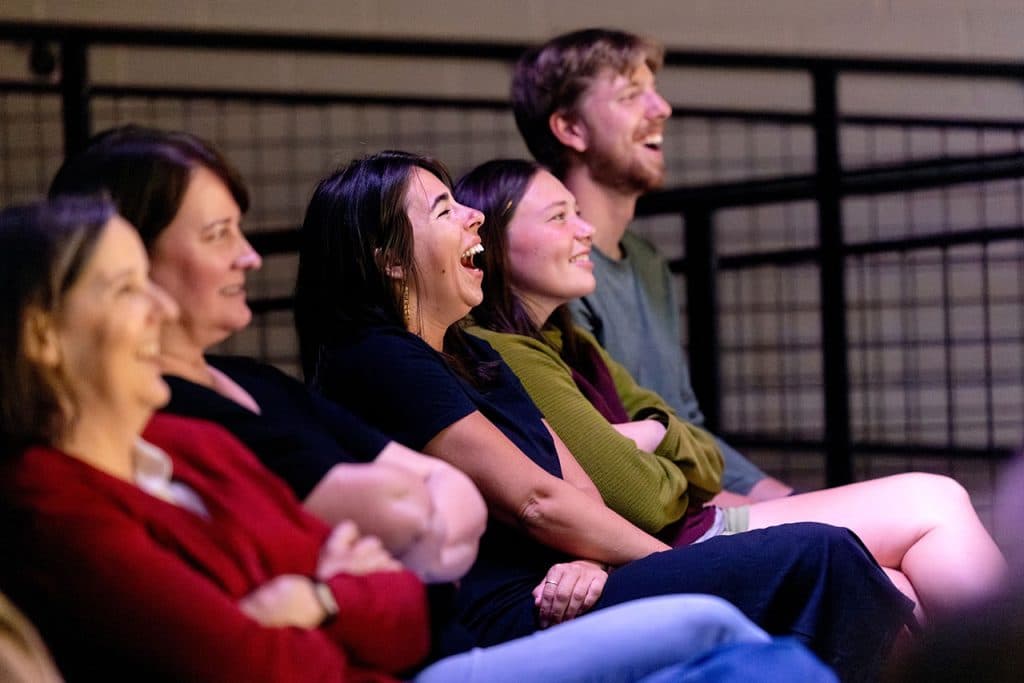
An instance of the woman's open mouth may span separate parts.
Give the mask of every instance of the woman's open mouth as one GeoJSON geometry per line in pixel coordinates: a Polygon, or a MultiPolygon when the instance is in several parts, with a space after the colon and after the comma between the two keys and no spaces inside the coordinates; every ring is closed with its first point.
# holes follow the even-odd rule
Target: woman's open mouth
{"type": "Polygon", "coordinates": [[[480,270],[482,263],[479,257],[484,251],[484,246],[480,243],[479,243],[467,249],[460,257],[460,263],[464,268],[474,270],[480,270]]]}

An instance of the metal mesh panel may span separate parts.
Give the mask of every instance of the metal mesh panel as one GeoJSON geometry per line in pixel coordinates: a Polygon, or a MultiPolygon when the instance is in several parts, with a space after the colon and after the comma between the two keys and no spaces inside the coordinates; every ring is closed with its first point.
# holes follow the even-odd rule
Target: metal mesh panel
{"type": "MultiPolygon", "coordinates": [[[[842,204],[845,240],[850,250],[846,265],[851,417],[857,479],[914,469],[950,473],[969,485],[985,515],[999,467],[990,461],[967,457],[984,449],[1013,448],[1024,442],[1024,310],[1024,255],[1019,237],[958,243],[958,236],[972,231],[1013,230],[1024,227],[1024,181],[1015,179],[950,185],[931,189],[847,197],[842,204]],[[957,455],[936,457],[905,447],[916,445],[952,450],[957,455]],[[900,455],[881,453],[887,444],[900,455]]],[[[810,441],[823,438],[820,306],[817,266],[786,256],[818,245],[816,204],[806,200],[715,211],[714,220],[719,267],[718,296],[723,431],[736,435],[810,441]]],[[[671,172],[694,183],[752,178],[812,171],[813,153],[808,126],[687,120],[673,124],[685,143],[669,148],[696,156],[668,159],[671,172]],[[732,146],[721,146],[723,130],[733,138],[732,146]]],[[[1020,152],[1024,136],[1019,128],[857,124],[842,127],[842,155],[845,169],[946,158],[1020,152]]],[[[747,453],[765,469],[806,488],[818,487],[823,479],[821,454],[812,448],[793,451],[754,449],[747,453]]],[[[671,258],[685,257],[675,217],[657,216],[637,220],[638,230],[671,258]]]]}
{"type": "Polygon", "coordinates": [[[63,142],[60,103],[58,96],[42,93],[5,93],[0,90],[0,204],[6,205],[34,200],[44,193],[52,176],[63,159],[63,142]]]}
{"type": "Polygon", "coordinates": [[[667,121],[665,133],[666,177],[667,185],[697,185],[719,182],[750,180],[788,174],[805,174],[813,172],[814,158],[813,131],[805,125],[736,118],[713,119],[678,116],[667,121]]]}
{"type": "MultiPolygon", "coordinates": [[[[1018,178],[902,192],[883,191],[843,198],[851,423],[857,478],[916,468],[953,473],[983,500],[998,471],[989,460],[928,454],[927,448],[983,455],[993,447],[1015,447],[1024,437],[1019,423],[1024,403],[1024,290],[1024,262],[1019,232],[1024,226],[1024,183],[1018,178]]],[[[129,122],[194,132],[215,142],[242,171],[254,199],[245,226],[254,233],[292,229],[299,223],[313,185],[324,173],[356,156],[386,148],[425,152],[444,160],[456,175],[489,158],[527,155],[508,110],[491,105],[382,104],[379,97],[359,104],[350,96],[222,93],[142,95],[108,86],[91,98],[92,130],[129,122]]],[[[811,197],[716,209],[713,220],[720,269],[717,283],[723,431],[762,443],[744,449],[766,469],[808,489],[822,485],[823,411],[821,313],[820,275],[814,252],[818,242],[817,205],[811,197]],[[762,444],[789,440],[801,448],[765,448],[762,444]]],[[[722,108],[711,114],[680,108],[666,126],[667,186],[693,186],[813,175],[816,164],[809,80],[799,74],[795,99],[747,86],[742,76],[725,68],[699,82],[716,86],[689,103],[722,108]],[[738,78],[725,104],[713,101],[731,77],[738,78]]],[[[842,102],[852,113],[839,128],[843,171],[930,160],[1014,153],[1024,150],[1024,127],[1017,122],[922,120],[942,112],[912,110],[903,103],[866,101],[900,95],[900,87],[865,88],[862,80],[843,90],[842,102]]],[[[0,89],[0,204],[39,197],[61,160],[63,149],[60,96],[27,83],[0,89]]],[[[224,344],[224,351],[258,356],[294,373],[297,368],[291,313],[264,304],[250,329],[224,344]]],[[[295,255],[272,253],[251,281],[252,299],[286,300],[294,284],[295,255]]],[[[634,227],[672,259],[686,259],[679,207],[664,215],[637,220],[634,227]]],[[[678,277],[680,301],[704,295],[678,277]]],[[[924,86],[929,94],[943,88],[943,80],[934,77],[924,86]]],[[[671,64],[660,75],[666,86],[674,82],[671,64]]],[[[963,81],[954,87],[983,88],[982,80],[963,81]]],[[[146,92],[159,91],[161,83],[146,82],[146,92]]],[[[780,84],[794,72],[779,70],[780,84]]]]}
{"type": "Polygon", "coordinates": [[[723,423],[729,431],[777,435],[783,438],[820,438],[822,434],[821,353],[819,303],[816,285],[818,275],[815,267],[786,268],[765,267],[724,272],[720,279],[720,359],[722,371],[723,423]]]}

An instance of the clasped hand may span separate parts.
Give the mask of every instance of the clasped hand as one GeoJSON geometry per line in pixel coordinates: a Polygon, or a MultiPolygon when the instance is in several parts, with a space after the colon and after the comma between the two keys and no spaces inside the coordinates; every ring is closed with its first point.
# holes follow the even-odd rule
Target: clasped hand
{"type": "Polygon", "coordinates": [[[534,588],[532,592],[542,629],[574,618],[584,613],[592,607],[602,594],[608,575],[601,565],[587,560],[577,560],[572,562],[556,564],[549,569],[543,581],[534,588]]]}
{"type": "MultiPolygon", "coordinates": [[[[294,574],[282,574],[268,581],[240,600],[238,604],[242,612],[265,627],[278,628],[291,626],[306,629],[318,628],[326,615],[315,593],[313,580],[305,576],[294,574]]],[[[375,536],[360,536],[356,524],[346,521],[337,525],[321,549],[316,570],[316,580],[325,581],[336,575],[343,573],[359,576],[377,572],[402,570],[401,564],[387,553],[375,536]]]]}

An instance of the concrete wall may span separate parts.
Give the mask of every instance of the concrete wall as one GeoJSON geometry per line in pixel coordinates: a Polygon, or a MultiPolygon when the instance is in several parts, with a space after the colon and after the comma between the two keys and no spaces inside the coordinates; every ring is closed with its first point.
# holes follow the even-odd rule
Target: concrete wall
{"type": "Polygon", "coordinates": [[[1024,7],[1019,0],[636,0],[625,2],[595,2],[591,0],[528,0],[481,2],[474,0],[346,0],[279,0],[274,2],[241,0],[134,0],[6,0],[0,7],[0,17],[25,19],[154,26],[246,29],[324,33],[532,40],[584,25],[614,25],[654,35],[672,46],[685,47],[800,52],[984,58],[1015,58],[1024,56],[1024,7]]]}

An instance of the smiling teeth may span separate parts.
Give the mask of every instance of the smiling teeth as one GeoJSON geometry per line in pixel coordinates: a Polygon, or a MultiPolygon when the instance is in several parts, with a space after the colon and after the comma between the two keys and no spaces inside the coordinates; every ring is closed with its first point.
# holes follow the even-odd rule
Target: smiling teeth
{"type": "Polygon", "coordinates": [[[481,243],[479,243],[471,247],[461,254],[461,259],[465,260],[469,259],[478,254],[483,252],[484,248],[481,243]]]}
{"type": "Polygon", "coordinates": [[[483,253],[484,249],[481,243],[478,243],[463,252],[460,258],[460,264],[467,269],[477,269],[478,267],[476,263],[474,263],[474,257],[479,254],[483,253]]]}
{"type": "Polygon", "coordinates": [[[589,254],[583,253],[585,254],[580,254],[575,256],[570,259],[570,263],[574,263],[580,261],[589,261],[589,254]]]}
{"type": "Polygon", "coordinates": [[[648,136],[643,140],[643,144],[649,146],[660,146],[663,142],[663,135],[659,133],[660,134],[653,134],[648,136]]]}

